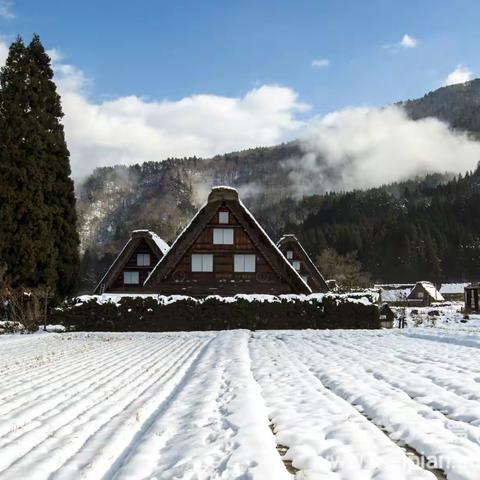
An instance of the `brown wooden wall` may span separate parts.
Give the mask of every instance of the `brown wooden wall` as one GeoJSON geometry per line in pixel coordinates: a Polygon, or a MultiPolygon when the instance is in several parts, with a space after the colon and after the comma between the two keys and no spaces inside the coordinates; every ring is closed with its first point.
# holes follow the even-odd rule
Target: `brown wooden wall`
{"type": "Polygon", "coordinates": [[[158,256],[155,254],[146,241],[142,239],[132,254],[131,254],[123,268],[118,272],[113,281],[105,291],[108,293],[143,293],[143,284],[150,273],[158,262],[159,260],[158,256]],[[139,271],[139,279],[140,283],[137,285],[124,285],[123,280],[123,271],[139,271]],[[137,266],[137,253],[150,253],[150,266],[137,266]]]}
{"type": "Polygon", "coordinates": [[[308,278],[307,283],[313,292],[317,290],[317,285],[313,280],[309,269],[304,260],[297,242],[291,241],[287,241],[281,245],[280,249],[286,258],[288,249],[293,251],[293,259],[287,259],[287,261],[293,264],[293,261],[300,261],[300,270],[297,272],[302,276],[307,276],[308,278]]]}
{"type": "Polygon", "coordinates": [[[291,293],[292,289],[289,284],[279,278],[254,244],[233,214],[225,207],[221,207],[219,211],[229,211],[229,224],[220,224],[218,220],[218,211],[180,261],[166,279],[162,281],[158,288],[162,294],[182,294],[196,296],[201,296],[210,294],[229,295],[234,295],[238,293],[268,293],[272,294],[291,293]],[[256,273],[234,273],[234,257],[235,253],[256,254],[256,273]],[[191,272],[191,256],[191,254],[213,253],[213,272],[191,272]],[[213,243],[213,228],[234,228],[234,245],[218,245],[213,243]]]}

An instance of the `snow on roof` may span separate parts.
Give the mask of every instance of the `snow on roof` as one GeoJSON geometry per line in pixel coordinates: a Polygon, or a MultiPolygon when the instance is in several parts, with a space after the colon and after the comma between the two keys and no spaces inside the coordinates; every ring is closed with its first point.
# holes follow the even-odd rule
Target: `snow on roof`
{"type": "Polygon", "coordinates": [[[419,281],[421,282],[417,282],[416,286],[419,285],[423,286],[423,287],[432,298],[437,301],[444,301],[445,299],[432,283],[427,281],[419,281]]]}
{"type": "Polygon", "coordinates": [[[169,247],[167,243],[155,233],[154,232],[150,232],[151,237],[152,239],[163,254],[164,255],[166,254],[169,249],[169,247]]]}
{"type": "Polygon", "coordinates": [[[164,255],[166,254],[170,247],[168,245],[165,241],[154,232],[146,229],[140,229],[132,231],[132,236],[134,234],[149,235],[150,237],[154,242],[162,253],[164,255]]]}
{"type": "Polygon", "coordinates": [[[387,302],[404,302],[407,298],[411,291],[413,286],[411,287],[400,286],[396,288],[386,288],[380,287],[382,301],[387,302]]]}
{"type": "Polygon", "coordinates": [[[442,284],[440,291],[441,294],[463,294],[464,292],[465,287],[469,285],[468,283],[445,283],[447,284],[442,284]]]}

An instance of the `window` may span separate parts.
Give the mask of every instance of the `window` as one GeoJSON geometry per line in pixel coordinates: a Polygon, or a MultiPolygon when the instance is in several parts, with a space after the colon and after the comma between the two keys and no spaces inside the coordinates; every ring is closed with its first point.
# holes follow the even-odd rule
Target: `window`
{"type": "Polygon", "coordinates": [[[213,254],[191,254],[191,266],[192,272],[213,272],[213,254]]]}
{"type": "Polygon", "coordinates": [[[150,266],[150,254],[146,253],[139,253],[141,254],[137,254],[137,266],[150,266]]]}
{"type": "Polygon", "coordinates": [[[300,270],[300,261],[293,261],[292,264],[294,269],[298,271],[300,270]]]}
{"type": "Polygon", "coordinates": [[[139,272],[131,271],[124,271],[124,283],[125,285],[134,284],[139,284],[139,272]]]}
{"type": "Polygon", "coordinates": [[[417,298],[422,299],[424,298],[424,293],[422,292],[418,292],[417,294],[417,298]]]}
{"type": "Polygon", "coordinates": [[[301,277],[305,283],[308,283],[308,275],[302,275],[301,277]]]}
{"type": "Polygon", "coordinates": [[[220,211],[219,214],[219,223],[222,224],[228,224],[229,222],[229,212],[224,211],[220,211]]]}
{"type": "Polygon", "coordinates": [[[256,272],[256,256],[253,254],[234,254],[234,272],[256,272]]]}
{"type": "Polygon", "coordinates": [[[213,233],[213,243],[216,244],[224,244],[233,245],[234,241],[234,233],[233,229],[229,228],[214,228],[213,233]]]}
{"type": "Polygon", "coordinates": [[[286,258],[289,259],[293,259],[293,252],[292,250],[288,250],[286,253],[286,258]]]}

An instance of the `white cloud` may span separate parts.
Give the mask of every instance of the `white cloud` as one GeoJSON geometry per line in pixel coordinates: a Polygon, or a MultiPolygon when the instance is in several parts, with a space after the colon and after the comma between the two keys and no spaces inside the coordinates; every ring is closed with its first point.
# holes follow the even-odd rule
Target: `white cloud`
{"type": "Polygon", "coordinates": [[[312,60],[311,65],[316,68],[320,68],[319,69],[328,67],[330,64],[330,60],[328,59],[322,58],[324,59],[316,59],[312,60]]]}
{"type": "MultiPolygon", "coordinates": [[[[217,154],[259,146],[273,145],[295,137],[305,124],[297,115],[308,110],[309,106],[299,101],[297,93],[290,88],[277,85],[262,85],[249,91],[244,96],[228,97],[209,94],[193,95],[175,101],[167,100],[147,100],[135,95],[119,97],[106,101],[92,101],[88,92],[91,81],[79,68],[64,62],[62,55],[57,49],[47,51],[52,59],[55,76],[65,115],[63,120],[67,141],[71,155],[71,164],[74,177],[80,179],[89,174],[95,167],[119,164],[141,163],[147,161],[160,161],[170,157],[196,156],[209,157],[217,154]]],[[[7,45],[0,40],[0,65],[4,64],[8,49],[7,45]]]]}
{"type": "Polygon", "coordinates": [[[392,44],[387,44],[382,47],[391,53],[396,53],[401,50],[410,49],[417,47],[418,43],[417,39],[408,34],[405,34],[399,42],[392,44]]]}
{"type": "Polygon", "coordinates": [[[405,48],[415,48],[417,45],[418,41],[414,38],[407,34],[405,34],[400,42],[400,45],[405,48]]]}
{"type": "Polygon", "coordinates": [[[461,65],[458,65],[455,70],[449,73],[443,83],[445,86],[467,82],[471,80],[473,75],[472,71],[466,67],[461,65]]]}
{"type": "Polygon", "coordinates": [[[6,19],[11,19],[15,18],[15,14],[12,11],[12,7],[13,5],[11,1],[7,0],[0,0],[0,17],[6,19]]]}
{"type": "Polygon", "coordinates": [[[308,110],[308,106],[299,101],[296,92],[287,87],[275,85],[263,85],[248,91],[245,95],[237,97],[227,97],[209,94],[192,95],[176,101],[166,100],[147,100],[135,95],[119,97],[112,100],[97,102],[91,100],[87,92],[89,81],[80,70],[71,65],[55,62],[54,68],[65,114],[64,121],[66,136],[71,155],[72,169],[76,178],[80,178],[90,173],[96,166],[139,163],[146,161],[158,161],[171,157],[195,156],[207,157],[231,151],[260,146],[273,145],[296,136],[304,124],[298,117],[298,113],[308,110]]]}
{"type": "Polygon", "coordinates": [[[430,172],[463,172],[473,168],[480,159],[480,143],[470,140],[466,135],[452,131],[446,124],[432,118],[416,121],[409,119],[402,108],[394,106],[383,109],[367,108],[351,108],[332,113],[312,122],[302,143],[303,158],[288,161],[285,167],[295,169],[289,174],[295,186],[295,193],[300,196],[331,190],[355,189],[377,186],[398,180],[410,178],[430,172]]]}
{"type": "Polygon", "coordinates": [[[8,45],[4,42],[0,40],[0,66],[3,66],[5,63],[8,56],[9,50],[8,45]]]}

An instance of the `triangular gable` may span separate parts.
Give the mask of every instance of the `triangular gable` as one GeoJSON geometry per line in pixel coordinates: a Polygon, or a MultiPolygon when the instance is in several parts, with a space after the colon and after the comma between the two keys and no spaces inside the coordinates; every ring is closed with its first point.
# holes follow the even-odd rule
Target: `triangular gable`
{"type": "Polygon", "coordinates": [[[410,300],[416,300],[415,294],[420,290],[427,294],[431,300],[439,302],[444,301],[444,298],[432,282],[422,281],[421,282],[417,282],[407,298],[410,300]]]}
{"type": "Polygon", "coordinates": [[[96,287],[94,291],[95,294],[101,294],[105,290],[109,288],[111,284],[124,267],[142,241],[144,240],[157,258],[156,265],[160,259],[161,260],[168,251],[169,248],[167,243],[160,238],[157,234],[148,230],[133,230],[130,238],[114,261],[96,287]]]}
{"type": "Polygon", "coordinates": [[[296,248],[308,271],[312,278],[312,280],[315,284],[317,288],[316,291],[326,292],[330,290],[323,276],[320,272],[307,253],[295,235],[289,234],[281,237],[281,238],[277,244],[278,248],[283,252],[283,248],[287,248],[287,245],[292,245],[292,248],[296,248]]]}
{"type": "Polygon", "coordinates": [[[309,294],[311,290],[290,264],[286,260],[284,256],[238,197],[238,193],[235,189],[228,187],[214,187],[209,196],[207,203],[200,209],[192,220],[182,232],[170,248],[167,254],[158,263],[145,282],[144,287],[150,288],[166,279],[172,272],[207,226],[214,216],[222,207],[226,207],[234,216],[278,278],[289,285],[293,292],[309,294]]]}

